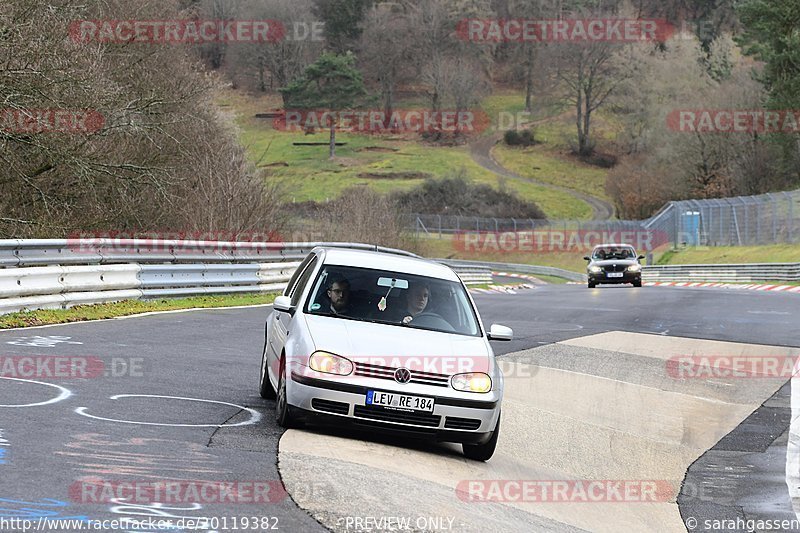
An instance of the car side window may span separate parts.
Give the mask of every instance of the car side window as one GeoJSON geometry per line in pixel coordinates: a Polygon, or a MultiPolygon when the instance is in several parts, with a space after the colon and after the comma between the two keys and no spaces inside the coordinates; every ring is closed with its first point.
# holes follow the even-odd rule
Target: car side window
{"type": "Polygon", "coordinates": [[[284,291],[283,295],[288,296],[290,295],[298,279],[302,273],[304,273],[309,262],[317,256],[312,253],[307,256],[297,268],[291,277],[284,291]]]}
{"type": "Polygon", "coordinates": [[[315,256],[306,267],[293,289],[291,296],[291,302],[292,306],[297,306],[305,287],[309,281],[317,263],[317,259],[315,256]]]}

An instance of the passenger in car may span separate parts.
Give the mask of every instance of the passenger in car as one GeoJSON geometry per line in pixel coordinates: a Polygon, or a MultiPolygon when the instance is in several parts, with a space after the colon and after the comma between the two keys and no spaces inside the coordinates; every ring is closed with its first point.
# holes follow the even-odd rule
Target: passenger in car
{"type": "Polygon", "coordinates": [[[330,312],[335,315],[347,315],[351,314],[350,301],[350,284],[348,280],[342,277],[332,279],[328,286],[327,295],[330,301],[330,312]]]}

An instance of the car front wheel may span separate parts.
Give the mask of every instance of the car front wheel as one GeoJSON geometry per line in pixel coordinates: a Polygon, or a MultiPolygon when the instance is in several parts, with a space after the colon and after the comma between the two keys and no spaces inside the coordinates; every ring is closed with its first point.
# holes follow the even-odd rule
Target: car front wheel
{"type": "Polygon", "coordinates": [[[282,359],[280,363],[280,369],[278,386],[276,404],[276,422],[282,427],[288,429],[295,426],[295,420],[292,412],[293,410],[288,403],[286,385],[286,376],[285,359],[282,359]]]}
{"type": "Polygon", "coordinates": [[[277,395],[275,390],[270,381],[267,366],[266,347],[262,357],[260,383],[260,396],[265,399],[275,400],[277,395]]]}
{"type": "Polygon", "coordinates": [[[495,429],[492,434],[491,438],[484,444],[462,444],[463,454],[469,459],[479,461],[488,461],[493,455],[496,448],[500,430],[500,417],[498,417],[498,421],[495,429]]]}

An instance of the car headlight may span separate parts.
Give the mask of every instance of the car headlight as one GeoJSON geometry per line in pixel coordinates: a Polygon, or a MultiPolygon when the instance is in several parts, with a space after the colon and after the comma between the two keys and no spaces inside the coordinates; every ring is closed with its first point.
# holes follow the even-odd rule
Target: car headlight
{"type": "Polygon", "coordinates": [[[454,389],[461,391],[468,392],[485,393],[490,391],[492,387],[492,382],[490,376],[484,373],[464,373],[452,376],[451,383],[454,389]]]}
{"type": "Polygon", "coordinates": [[[600,273],[602,272],[602,268],[599,266],[591,266],[590,265],[589,270],[591,273],[600,273]]]}
{"type": "Polygon", "coordinates": [[[630,272],[640,272],[641,270],[641,265],[637,264],[635,264],[630,266],[626,269],[630,272]]]}
{"type": "Polygon", "coordinates": [[[354,366],[351,361],[343,357],[323,351],[317,351],[312,354],[309,360],[309,367],[318,372],[333,374],[345,376],[353,372],[354,366]]]}

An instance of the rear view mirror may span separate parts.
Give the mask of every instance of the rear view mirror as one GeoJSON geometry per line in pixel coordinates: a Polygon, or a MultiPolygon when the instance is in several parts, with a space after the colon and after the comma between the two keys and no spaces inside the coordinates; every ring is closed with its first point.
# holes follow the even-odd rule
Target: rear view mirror
{"type": "Polygon", "coordinates": [[[511,341],[513,338],[513,330],[510,328],[502,325],[496,324],[492,324],[489,331],[487,335],[488,340],[507,341],[511,341]]]}
{"type": "Polygon", "coordinates": [[[587,261],[591,261],[591,258],[588,256],[584,256],[583,259],[587,261]]]}
{"type": "Polygon", "coordinates": [[[378,280],[377,285],[382,287],[404,289],[408,289],[409,285],[408,281],[404,279],[399,279],[384,277],[380,277],[378,280]]]}
{"type": "Polygon", "coordinates": [[[637,258],[637,260],[641,260],[645,259],[645,256],[643,255],[639,255],[637,258]]]}
{"type": "Polygon", "coordinates": [[[291,298],[287,296],[279,296],[274,299],[273,308],[277,311],[292,313],[293,309],[291,302],[291,298]]]}

